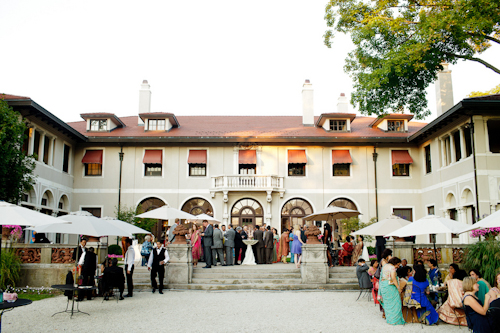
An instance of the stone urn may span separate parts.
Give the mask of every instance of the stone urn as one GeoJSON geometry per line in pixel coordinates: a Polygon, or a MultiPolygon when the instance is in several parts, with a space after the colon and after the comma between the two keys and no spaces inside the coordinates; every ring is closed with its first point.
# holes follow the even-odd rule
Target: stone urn
{"type": "Polygon", "coordinates": [[[321,244],[317,236],[321,234],[321,232],[317,226],[313,225],[311,226],[309,226],[305,232],[305,234],[307,237],[307,244],[321,244]]]}
{"type": "Polygon", "coordinates": [[[180,224],[175,229],[173,233],[174,233],[175,237],[174,242],[171,244],[187,244],[186,238],[185,236],[188,232],[187,228],[184,225],[180,224]]]}

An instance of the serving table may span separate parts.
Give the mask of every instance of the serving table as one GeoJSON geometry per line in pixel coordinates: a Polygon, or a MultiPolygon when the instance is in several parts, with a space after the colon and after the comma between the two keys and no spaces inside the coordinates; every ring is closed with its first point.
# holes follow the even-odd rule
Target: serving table
{"type": "Polygon", "coordinates": [[[241,265],[256,265],[255,258],[253,252],[252,246],[256,244],[257,244],[258,240],[243,240],[243,243],[248,246],[247,247],[245,254],[245,258],[241,265]]]}

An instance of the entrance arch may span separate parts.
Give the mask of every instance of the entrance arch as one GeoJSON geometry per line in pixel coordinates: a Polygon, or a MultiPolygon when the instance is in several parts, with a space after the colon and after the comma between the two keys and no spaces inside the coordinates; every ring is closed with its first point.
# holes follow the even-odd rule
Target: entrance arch
{"type": "Polygon", "coordinates": [[[263,209],[261,205],[258,201],[250,198],[241,199],[234,204],[231,210],[231,223],[233,227],[237,226],[254,225],[263,225],[263,221],[264,213],[263,209]]]}
{"type": "Polygon", "coordinates": [[[294,198],[287,201],[284,205],[281,211],[281,230],[282,232],[285,228],[289,230],[293,226],[297,225],[301,226],[304,225],[303,217],[312,214],[313,212],[312,206],[306,200],[299,198],[294,198]]]}
{"type": "MultiPolygon", "coordinates": [[[[164,201],[158,198],[152,197],[144,199],[140,202],[137,208],[137,213],[139,214],[150,211],[157,208],[161,207],[165,205],[164,201]]],[[[157,240],[160,240],[163,232],[167,224],[163,225],[165,224],[160,220],[157,220],[156,226],[155,227],[152,232],[157,240]]]]}
{"type": "Polygon", "coordinates": [[[202,198],[193,198],[184,203],[184,204],[181,209],[181,210],[191,214],[194,215],[205,214],[209,215],[213,217],[213,208],[211,204],[206,200],[202,198]]]}
{"type": "MultiPolygon", "coordinates": [[[[327,206],[330,207],[339,207],[354,210],[358,210],[358,209],[355,203],[349,199],[345,198],[338,198],[334,200],[327,206]]],[[[332,233],[335,235],[347,233],[349,231],[344,231],[342,230],[342,226],[340,224],[341,219],[336,219],[338,220],[333,221],[332,228],[334,232],[332,233]]]]}

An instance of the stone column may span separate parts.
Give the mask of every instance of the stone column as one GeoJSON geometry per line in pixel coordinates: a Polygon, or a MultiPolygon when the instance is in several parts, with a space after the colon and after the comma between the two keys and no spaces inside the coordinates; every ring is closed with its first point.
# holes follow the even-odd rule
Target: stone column
{"type": "Polygon", "coordinates": [[[46,133],[42,132],[40,134],[40,139],[39,148],[37,154],[38,152],[38,161],[43,163],[44,152],[45,140],[45,134],[46,133]]]}
{"type": "Polygon", "coordinates": [[[444,139],[439,139],[441,152],[441,167],[443,167],[447,165],[446,162],[447,158],[446,157],[446,149],[444,139]]]}
{"type": "MultiPolygon", "coordinates": [[[[467,224],[466,209],[466,207],[461,207],[457,209],[458,215],[458,221],[463,223],[467,224]]],[[[463,233],[459,235],[459,242],[462,244],[467,244],[469,243],[469,239],[468,232],[467,233],[463,233]]]]}
{"type": "Polygon", "coordinates": [[[191,283],[192,279],[193,268],[192,261],[192,246],[188,244],[169,244],[167,248],[170,258],[169,263],[167,267],[167,284],[187,284],[191,283]]]}
{"type": "Polygon", "coordinates": [[[327,252],[326,254],[327,246],[324,244],[304,244],[302,247],[301,272],[301,279],[302,284],[326,284],[329,278],[329,271],[327,259],[327,252]]]}
{"type": "Polygon", "coordinates": [[[460,136],[460,144],[462,160],[463,159],[467,157],[466,152],[466,143],[464,129],[462,126],[459,130],[460,136]]]}
{"type": "Polygon", "coordinates": [[[457,161],[456,157],[455,142],[453,134],[448,137],[450,138],[449,142],[450,142],[449,148],[451,159],[451,163],[455,163],[457,161]]]}
{"type": "Polygon", "coordinates": [[[34,151],[35,132],[35,127],[34,126],[30,128],[30,133],[28,149],[28,155],[33,155],[34,151]]]}

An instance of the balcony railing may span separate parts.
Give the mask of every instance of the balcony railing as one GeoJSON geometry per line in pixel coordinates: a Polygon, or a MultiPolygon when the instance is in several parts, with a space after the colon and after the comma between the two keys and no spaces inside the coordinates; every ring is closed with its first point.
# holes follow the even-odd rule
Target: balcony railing
{"type": "Polygon", "coordinates": [[[212,177],[212,189],[216,190],[279,190],[283,189],[283,177],[280,177],[272,175],[226,175],[220,176],[212,177]]]}

